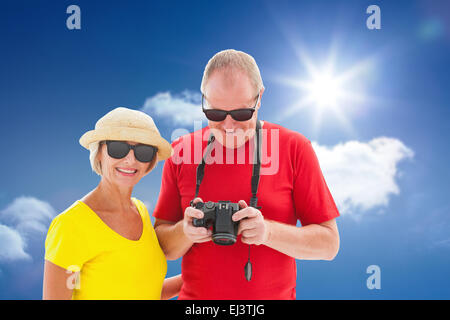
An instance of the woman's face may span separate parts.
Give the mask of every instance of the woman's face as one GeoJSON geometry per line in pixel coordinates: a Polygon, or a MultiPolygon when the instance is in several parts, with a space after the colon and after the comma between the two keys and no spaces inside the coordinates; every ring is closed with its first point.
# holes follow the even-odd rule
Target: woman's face
{"type": "MultiPolygon", "coordinates": [[[[149,168],[154,162],[147,163],[138,161],[135,157],[134,150],[130,150],[124,158],[120,159],[116,159],[109,156],[107,150],[107,144],[101,144],[99,148],[98,156],[101,163],[102,179],[107,179],[112,184],[121,187],[134,187],[140,180],[143,177],[150,171],[149,168]]],[[[129,141],[126,142],[131,145],[136,145],[137,143],[129,141]]]]}

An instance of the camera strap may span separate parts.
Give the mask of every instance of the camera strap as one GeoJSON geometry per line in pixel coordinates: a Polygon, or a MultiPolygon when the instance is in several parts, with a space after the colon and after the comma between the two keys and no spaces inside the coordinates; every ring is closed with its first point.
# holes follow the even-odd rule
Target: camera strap
{"type": "Polygon", "coordinates": [[[211,152],[212,147],[212,143],[215,139],[214,135],[211,133],[208,140],[207,147],[206,151],[202,158],[202,162],[197,166],[196,173],[196,189],[194,198],[191,202],[191,206],[194,199],[198,197],[199,189],[204,176],[204,168],[206,164],[206,158],[211,152]]]}
{"type": "MultiPolygon", "coordinates": [[[[251,182],[251,188],[252,196],[250,200],[249,206],[253,207],[259,210],[262,208],[257,206],[257,193],[259,185],[260,178],[261,156],[262,143],[261,134],[261,125],[259,120],[257,119],[255,136],[254,141],[255,145],[253,157],[253,166],[251,182]]],[[[196,175],[196,189],[194,199],[198,197],[199,189],[204,176],[204,170],[206,163],[206,158],[211,152],[212,147],[212,143],[215,139],[214,135],[211,133],[208,140],[206,151],[202,158],[202,162],[197,166],[196,175]]],[[[191,203],[192,206],[192,200],[191,203]]]]}
{"type": "Polygon", "coordinates": [[[261,125],[259,120],[257,120],[256,129],[256,136],[254,140],[255,141],[254,156],[254,161],[251,182],[251,189],[252,195],[249,206],[253,207],[259,210],[262,207],[257,206],[257,194],[260,178],[261,156],[262,143],[261,134],[261,125]]]}
{"type": "MultiPolygon", "coordinates": [[[[257,206],[257,193],[259,185],[260,178],[261,156],[262,143],[261,132],[261,124],[259,120],[257,120],[256,125],[256,130],[254,140],[255,146],[253,154],[253,166],[251,182],[251,188],[252,196],[250,200],[249,206],[253,207],[259,210],[261,207],[257,206]]],[[[196,189],[194,198],[190,203],[191,206],[193,206],[193,201],[196,198],[198,197],[199,189],[204,176],[204,170],[206,163],[206,158],[211,152],[212,147],[212,143],[215,139],[214,135],[211,133],[208,140],[206,151],[202,158],[202,162],[197,166],[196,175],[196,189]]],[[[252,265],[250,259],[250,246],[249,244],[248,253],[248,260],[244,268],[244,274],[247,281],[250,281],[252,277],[252,265]]]]}

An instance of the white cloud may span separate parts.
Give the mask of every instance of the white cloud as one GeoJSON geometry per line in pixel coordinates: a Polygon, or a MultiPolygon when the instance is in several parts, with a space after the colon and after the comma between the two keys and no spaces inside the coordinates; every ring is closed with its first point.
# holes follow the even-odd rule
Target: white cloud
{"type": "Polygon", "coordinates": [[[389,197],[401,193],[396,181],[399,175],[397,167],[399,162],[414,156],[414,152],[397,139],[385,137],[379,137],[368,142],[350,141],[336,145],[330,148],[312,142],[326,180],[340,212],[355,217],[359,217],[370,209],[387,207],[389,201],[389,197]]]}
{"type": "Polygon", "coordinates": [[[0,251],[0,262],[4,261],[8,261],[24,259],[31,259],[30,255],[26,253],[24,249],[26,244],[19,233],[15,230],[7,226],[0,224],[0,244],[1,242],[0,251]]]}
{"type": "Polygon", "coordinates": [[[157,116],[170,119],[174,125],[192,125],[196,121],[201,121],[204,117],[201,108],[201,95],[200,93],[188,90],[184,90],[181,94],[177,94],[173,95],[169,92],[161,92],[151,97],[147,98],[141,111],[148,113],[151,116],[157,116]]]}
{"type": "Polygon", "coordinates": [[[55,215],[55,211],[51,205],[41,200],[31,197],[18,197],[9,205],[4,209],[0,211],[0,261],[5,260],[27,259],[31,258],[29,254],[25,252],[28,240],[33,236],[41,236],[46,233],[48,227],[51,220],[55,215]]]}

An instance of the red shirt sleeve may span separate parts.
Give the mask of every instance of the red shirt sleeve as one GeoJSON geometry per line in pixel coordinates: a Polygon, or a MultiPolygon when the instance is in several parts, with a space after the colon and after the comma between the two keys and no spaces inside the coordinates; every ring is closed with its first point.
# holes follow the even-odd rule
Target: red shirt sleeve
{"type": "Polygon", "coordinates": [[[162,174],[162,180],[161,185],[160,192],[153,214],[153,216],[158,219],[170,221],[177,222],[183,218],[183,214],[181,206],[180,195],[177,184],[177,178],[176,167],[171,158],[170,158],[165,161],[162,174]]]}
{"type": "Polygon", "coordinates": [[[297,217],[303,226],[310,224],[319,224],[339,216],[339,213],[322,173],[318,160],[310,141],[305,138],[304,141],[297,141],[293,156],[294,160],[294,186],[293,194],[297,217]]]}

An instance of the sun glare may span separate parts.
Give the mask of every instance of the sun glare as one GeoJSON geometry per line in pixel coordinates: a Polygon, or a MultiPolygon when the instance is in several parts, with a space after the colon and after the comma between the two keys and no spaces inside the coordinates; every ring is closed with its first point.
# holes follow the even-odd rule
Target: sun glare
{"type": "Polygon", "coordinates": [[[324,108],[331,108],[336,105],[341,94],[342,90],[339,86],[338,82],[332,75],[328,74],[320,74],[315,77],[311,82],[309,90],[312,99],[319,107],[324,108]]]}
{"type": "Polygon", "coordinates": [[[294,78],[278,77],[278,81],[295,89],[298,89],[299,99],[290,106],[279,116],[279,120],[291,118],[308,108],[313,111],[313,123],[315,132],[319,130],[322,122],[325,117],[338,120],[342,126],[350,132],[354,132],[349,119],[352,110],[363,107],[367,99],[363,89],[366,76],[373,70],[374,60],[369,58],[359,61],[345,70],[336,73],[338,59],[335,50],[330,50],[328,58],[319,64],[313,63],[303,50],[298,50],[299,56],[299,61],[304,68],[305,73],[294,78]]]}

